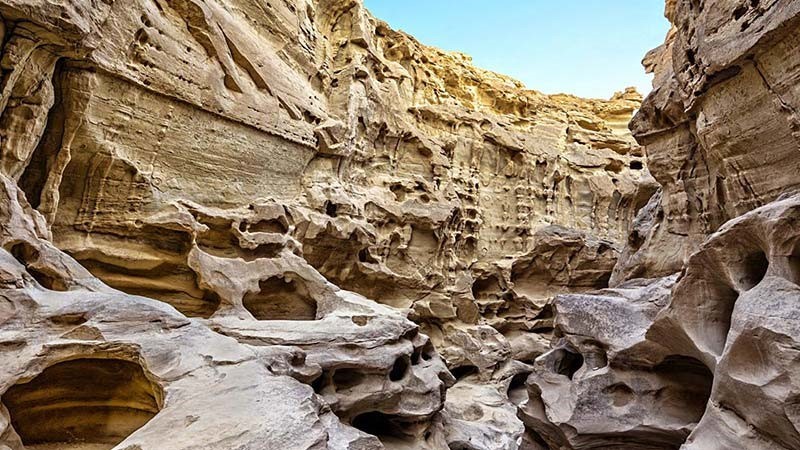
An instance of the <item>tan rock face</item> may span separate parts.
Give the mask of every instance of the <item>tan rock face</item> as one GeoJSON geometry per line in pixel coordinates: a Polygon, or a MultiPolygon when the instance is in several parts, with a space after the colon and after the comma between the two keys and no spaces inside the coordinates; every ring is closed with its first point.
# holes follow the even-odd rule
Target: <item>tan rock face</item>
{"type": "Polygon", "coordinates": [[[656,218],[659,225],[636,237],[626,261],[618,267],[615,281],[641,276],[658,276],[677,271],[708,234],[716,230],[725,222],[797,188],[798,151],[797,80],[799,75],[792,56],[797,53],[798,39],[796,21],[800,5],[793,1],[743,2],[731,1],[712,1],[699,6],[691,2],[679,2],[668,10],[674,27],[663,46],[651,53],[645,62],[656,74],[655,88],[631,124],[634,135],[647,149],[649,170],[662,186],[663,198],[647,214],[656,218]]]}
{"type": "Polygon", "coordinates": [[[799,155],[796,90],[800,10],[797,2],[680,1],[667,3],[667,16],[675,25],[663,46],[647,55],[644,65],[655,72],[655,87],[630,125],[636,139],[645,146],[649,169],[662,188],[638,214],[610,281],[616,287],[591,294],[559,295],[556,300],[553,349],[536,359],[527,387],[528,401],[520,407],[520,418],[551,448],[576,448],[788,449],[800,446],[794,413],[797,401],[796,362],[798,206],[797,191],[799,155]]]}
{"type": "MultiPolygon", "coordinates": [[[[398,312],[332,286],[300,258],[287,255],[274,261],[293,265],[282,273],[306,287],[275,307],[279,311],[292,299],[317,298],[315,320],[284,320],[252,318],[244,307],[236,310],[244,317],[223,317],[209,321],[188,318],[164,302],[123,293],[107,287],[74,260],[51,245],[43,216],[32,210],[11,180],[3,178],[3,229],[1,274],[3,298],[0,314],[2,359],[2,444],[7,448],[176,448],[383,448],[376,438],[348,425],[367,413],[386,421],[399,420],[423,423],[418,433],[425,433],[431,417],[442,408],[444,389],[453,379],[425,336],[418,333],[417,326],[398,312]]],[[[416,435],[403,436],[412,441],[416,435]]]]}
{"type": "Polygon", "coordinates": [[[554,325],[550,301],[555,294],[605,287],[632,217],[654,191],[640,150],[625,126],[642,99],[630,89],[606,101],[542,95],[509,78],[473,67],[467,56],[432,49],[374,19],[358,1],[327,0],[274,2],[213,0],[80,2],[0,1],[3,75],[0,102],[0,165],[3,177],[2,285],[0,447],[21,448],[378,448],[517,447],[527,432],[509,398],[523,392],[532,361],[546,349],[554,325]],[[445,405],[445,392],[455,381],[460,382],[445,405]]]}
{"type": "Polygon", "coordinates": [[[644,64],[656,74],[656,88],[645,102],[631,89],[606,101],[537,93],[509,78],[473,67],[468,56],[429,48],[371,16],[358,0],[118,0],[109,2],[1,0],[0,111],[0,449],[437,449],[730,448],[744,441],[748,448],[797,448],[792,313],[797,254],[794,197],[767,205],[797,185],[797,2],[668,1],[665,14],[675,25],[663,46],[647,54],[644,64]]]}
{"type": "Polygon", "coordinates": [[[470,316],[475,308],[461,295],[475,268],[529,253],[537,245],[536,230],[549,225],[565,226],[617,244],[623,241],[630,219],[651,194],[641,151],[624,127],[641,99],[631,90],[604,101],[541,95],[506,77],[470,66],[468,57],[432,49],[372,18],[359,2],[299,2],[267,7],[258,2],[181,1],[155,4],[138,2],[91,8],[69,2],[44,7],[23,2],[7,4],[8,119],[17,117],[16,103],[31,117],[24,131],[10,125],[3,129],[8,175],[18,181],[33,206],[45,215],[58,245],[112,287],[166,301],[189,316],[209,317],[257,293],[215,284],[204,272],[206,256],[251,261],[272,257],[286,244],[334,284],[396,307],[412,308],[437,320],[470,316]],[[52,22],[51,13],[63,14],[65,23],[52,22]]]}

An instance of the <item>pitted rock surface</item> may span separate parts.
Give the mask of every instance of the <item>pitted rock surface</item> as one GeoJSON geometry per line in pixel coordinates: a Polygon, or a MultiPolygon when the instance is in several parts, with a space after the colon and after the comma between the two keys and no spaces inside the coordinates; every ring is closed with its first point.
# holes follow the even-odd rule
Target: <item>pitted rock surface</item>
{"type": "Polygon", "coordinates": [[[505,76],[474,67],[468,56],[430,48],[372,16],[359,0],[0,0],[0,450],[299,449],[559,450],[566,449],[800,449],[797,356],[800,153],[800,2],[793,0],[667,0],[665,14],[674,26],[662,46],[645,56],[644,67],[655,73],[654,90],[645,100],[630,88],[607,100],[540,94],[505,76]]]}

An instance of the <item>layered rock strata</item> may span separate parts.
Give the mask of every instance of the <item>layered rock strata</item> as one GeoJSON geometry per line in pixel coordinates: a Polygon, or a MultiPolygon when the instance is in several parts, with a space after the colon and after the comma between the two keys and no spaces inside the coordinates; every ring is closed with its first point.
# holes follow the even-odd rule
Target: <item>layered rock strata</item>
{"type": "Polygon", "coordinates": [[[614,288],[593,294],[559,296],[556,300],[553,350],[537,359],[534,374],[527,381],[528,402],[519,409],[524,422],[539,433],[550,448],[579,448],[798,449],[797,392],[797,272],[799,155],[797,94],[800,3],[791,1],[688,1],[667,2],[666,15],[674,25],[663,45],[645,57],[645,66],[655,72],[655,87],[630,125],[634,135],[645,147],[649,170],[662,187],[638,214],[610,281],[614,288]]]}
{"type": "Polygon", "coordinates": [[[655,73],[655,89],[644,102],[630,89],[605,102],[527,91],[518,81],[471,66],[468,56],[433,49],[375,19],[355,0],[117,0],[108,2],[0,0],[0,172],[0,449],[194,449],[198,448],[333,449],[766,449],[798,447],[796,344],[798,182],[797,52],[800,6],[797,1],[668,1],[666,15],[674,25],[663,46],[647,55],[644,65],[655,73]]]}
{"type": "Polygon", "coordinates": [[[3,176],[3,298],[0,444],[10,448],[329,448],[441,448],[478,445],[513,449],[527,433],[508,392],[521,392],[534,359],[546,350],[553,323],[550,300],[558,292],[580,292],[606,286],[631,219],[656,188],[645,170],[644,154],[625,127],[642,98],[630,89],[606,101],[542,95],[509,78],[473,67],[467,56],[430,48],[374,19],[358,1],[142,0],[100,2],[0,1],[3,70],[0,103],[0,164],[3,176]]]}

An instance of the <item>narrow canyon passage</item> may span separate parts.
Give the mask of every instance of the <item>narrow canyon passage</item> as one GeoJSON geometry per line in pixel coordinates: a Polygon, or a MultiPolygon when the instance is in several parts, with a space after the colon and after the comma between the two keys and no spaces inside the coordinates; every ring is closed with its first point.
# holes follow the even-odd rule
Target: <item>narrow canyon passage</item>
{"type": "Polygon", "coordinates": [[[800,450],[800,176],[800,0],[668,0],[664,12],[670,28],[662,44],[643,56],[643,69],[654,75],[651,93],[622,88],[607,100],[539,92],[506,75],[477,67],[468,56],[427,45],[374,16],[360,0],[56,0],[0,0],[0,450],[590,450],[800,450]]]}

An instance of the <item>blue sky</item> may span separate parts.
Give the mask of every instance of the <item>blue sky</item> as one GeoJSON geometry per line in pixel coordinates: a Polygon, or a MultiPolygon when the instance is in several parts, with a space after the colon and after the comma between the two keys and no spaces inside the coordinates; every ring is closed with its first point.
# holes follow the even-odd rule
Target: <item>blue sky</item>
{"type": "Polygon", "coordinates": [[[670,25],[663,16],[664,0],[363,0],[372,13],[392,26],[413,35],[423,43],[447,50],[457,50],[471,55],[477,66],[509,75],[525,83],[527,87],[547,93],[565,92],[585,97],[606,98],[628,86],[635,86],[644,94],[649,93],[651,76],[645,74],[640,62],[646,52],[662,43],[670,25]]]}

